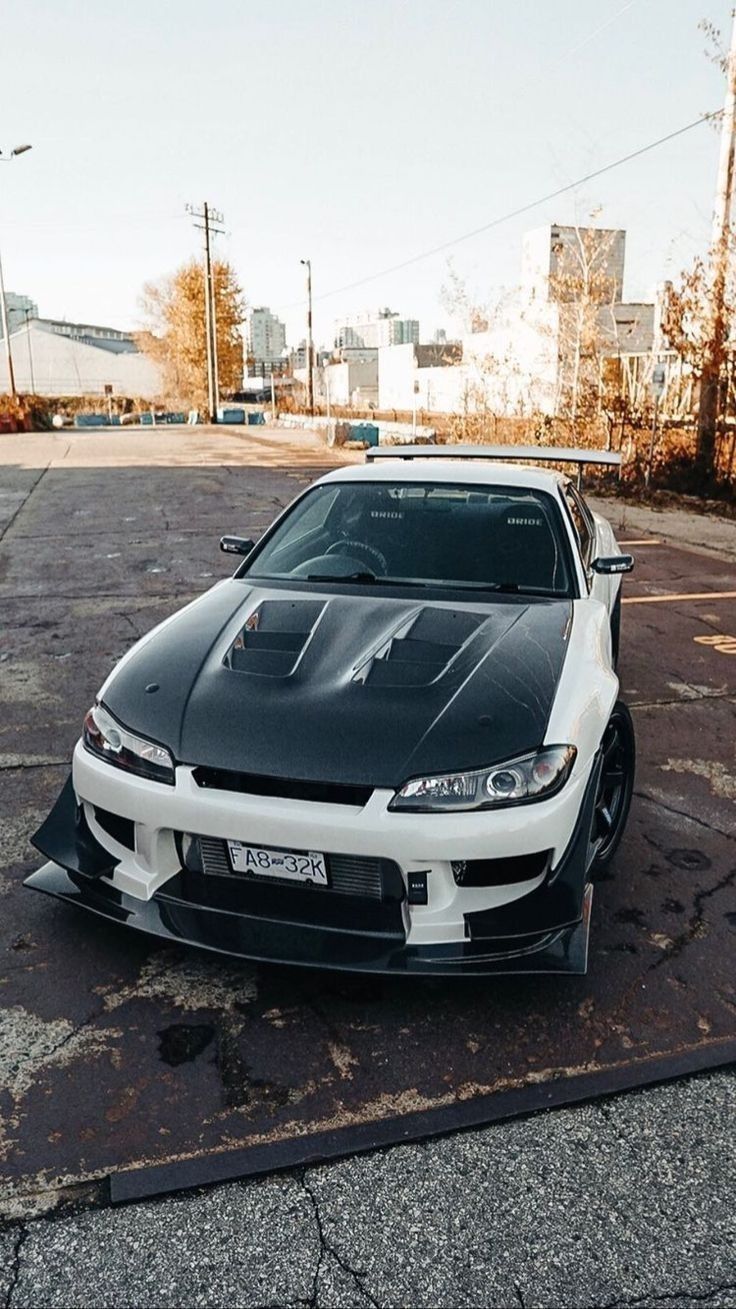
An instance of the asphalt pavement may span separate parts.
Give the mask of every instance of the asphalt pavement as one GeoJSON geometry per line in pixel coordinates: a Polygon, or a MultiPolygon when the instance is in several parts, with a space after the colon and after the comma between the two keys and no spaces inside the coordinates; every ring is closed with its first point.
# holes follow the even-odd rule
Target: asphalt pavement
{"type": "MultiPolygon", "coordinates": [[[[733,1142],[736,1078],[727,1070],[415,1145],[403,1145],[325,1165],[115,1209],[92,1207],[8,1223],[0,1233],[0,1292],[7,1306],[343,1306],[575,1306],[736,1305],[736,1153],[733,1142]]],[[[33,517],[33,493],[49,467],[90,468],[89,516],[95,520],[94,487],[100,468],[228,466],[246,462],[299,473],[336,460],[302,433],[197,431],[160,434],[77,434],[1,439],[0,460],[7,463],[0,506],[0,529],[17,530],[27,514],[26,538],[44,525],[33,517]]],[[[70,729],[59,706],[49,708],[49,759],[18,761],[14,722],[8,723],[3,767],[58,768],[70,729]]],[[[631,512],[622,525],[718,552],[720,534],[658,514],[656,530],[631,512]]],[[[116,588],[124,601],[125,568],[105,546],[105,577],[89,600],[90,614],[100,624],[116,588]]],[[[60,594],[74,558],[60,548],[56,584],[60,594]]],[[[34,583],[30,567],[17,580],[22,592],[32,600],[34,583]]],[[[26,838],[9,825],[3,839],[20,850],[26,838]]],[[[21,1054],[12,1037],[4,1058],[12,1066],[21,1054]]],[[[144,568],[154,586],[158,564],[152,559],[144,568]]],[[[186,579],[172,578],[172,587],[184,595],[186,579]]],[[[265,520],[275,506],[262,494],[265,520]]],[[[213,533],[222,511],[212,502],[213,533]]],[[[728,770],[710,783],[727,786],[728,770]]],[[[685,679],[678,694],[690,700],[685,679]]],[[[28,691],[17,683],[19,702],[28,691]]],[[[220,530],[238,530],[230,520],[220,530]]]]}
{"type": "Polygon", "coordinates": [[[4,1234],[3,1292],[7,1306],[218,1306],[359,1306],[515,1306],[522,1309],[681,1305],[733,1306],[736,1302],[736,1160],[733,1147],[736,1078],[720,1073],[422,1144],[402,1146],[326,1166],[113,1210],[105,1209],[19,1225],[4,1234]]]}

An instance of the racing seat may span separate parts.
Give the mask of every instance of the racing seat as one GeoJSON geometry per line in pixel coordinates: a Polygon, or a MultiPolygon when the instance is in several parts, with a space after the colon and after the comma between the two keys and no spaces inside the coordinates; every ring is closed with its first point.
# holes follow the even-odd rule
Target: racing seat
{"type": "Polygon", "coordinates": [[[560,561],[558,544],[553,531],[539,504],[519,501],[505,509],[497,524],[495,576],[499,582],[515,582],[522,586],[557,589],[560,584],[560,561]]]}

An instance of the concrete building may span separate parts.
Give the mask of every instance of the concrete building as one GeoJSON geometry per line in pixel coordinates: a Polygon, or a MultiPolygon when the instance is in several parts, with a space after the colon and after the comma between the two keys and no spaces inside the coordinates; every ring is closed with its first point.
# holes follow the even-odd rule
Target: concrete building
{"type": "Polygon", "coordinates": [[[248,328],[248,353],[254,362],[257,374],[264,368],[269,369],[281,364],[286,350],[286,327],[271,311],[268,307],[262,306],[251,310],[248,328]]]}
{"type": "Polygon", "coordinates": [[[468,393],[471,382],[469,371],[463,364],[463,353],[460,344],[437,346],[417,346],[407,344],[380,349],[378,355],[379,410],[410,412],[416,402],[417,409],[438,413],[464,412],[468,404],[468,393]]]}
{"type": "Polygon", "coordinates": [[[121,330],[99,325],[71,322],[65,319],[61,320],[46,318],[36,318],[39,327],[53,335],[65,337],[69,339],[117,354],[137,353],[139,348],[132,333],[121,330]]]}
{"type": "Polygon", "coordinates": [[[414,319],[402,319],[396,311],[385,308],[373,314],[367,313],[346,320],[337,324],[335,335],[335,348],[378,348],[409,343],[419,344],[419,321],[414,319]]]}
{"type": "Polygon", "coordinates": [[[460,358],[445,346],[446,358],[434,360],[421,356],[426,347],[387,347],[379,350],[379,408],[411,411],[413,406],[435,412],[476,412],[484,410],[507,416],[582,413],[580,399],[597,404],[601,377],[606,362],[650,353],[654,343],[655,305],[623,302],[625,231],[609,229],[564,227],[553,224],[528,234],[524,240],[520,287],[495,306],[483,331],[467,333],[463,338],[460,358]]]}
{"type": "Polygon", "coordinates": [[[303,338],[296,347],[291,350],[289,355],[291,367],[295,375],[298,371],[307,369],[308,357],[308,348],[306,339],[303,338]]]}
{"type": "MultiPolygon", "coordinates": [[[[10,334],[10,341],[16,385],[18,392],[50,396],[109,395],[154,400],[161,392],[161,376],[158,367],[140,351],[130,334],[94,325],[66,323],[62,321],[36,318],[10,334]]],[[[0,393],[7,392],[9,385],[4,350],[0,355],[0,393]]]]}
{"type": "Polygon", "coordinates": [[[400,319],[396,318],[389,321],[389,345],[419,344],[419,321],[414,319],[400,319]]]}
{"type": "MultiPolygon", "coordinates": [[[[38,317],[38,305],[28,296],[7,291],[5,296],[9,330],[10,335],[30,318],[38,317]]],[[[0,339],[4,339],[4,325],[0,313],[0,339]]]]}
{"type": "Polygon", "coordinates": [[[582,287],[599,304],[621,303],[623,296],[623,288],[626,234],[624,230],[549,224],[525,234],[522,245],[521,288],[527,298],[545,301],[570,302],[578,300],[582,287]]]}
{"type": "Polygon", "coordinates": [[[377,406],[379,397],[378,366],[379,351],[366,349],[345,349],[339,362],[328,363],[322,371],[321,388],[324,392],[324,400],[329,399],[330,406],[339,407],[372,408],[377,406]]]}

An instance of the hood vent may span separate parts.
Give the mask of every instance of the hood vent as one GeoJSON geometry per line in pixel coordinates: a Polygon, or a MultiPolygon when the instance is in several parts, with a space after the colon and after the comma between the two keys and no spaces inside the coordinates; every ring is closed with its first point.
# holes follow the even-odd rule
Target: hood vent
{"type": "Polygon", "coordinates": [[[360,679],[371,685],[419,687],[428,685],[443,675],[487,618],[487,614],[430,607],[424,607],[404,629],[394,635],[374,656],[368,669],[360,669],[360,679]]]}
{"type": "Polygon", "coordinates": [[[265,676],[286,677],[293,673],[326,607],[326,602],[296,600],[292,601],[270,600],[261,603],[251,612],[232,644],[225,658],[225,664],[235,671],[265,676]]]}

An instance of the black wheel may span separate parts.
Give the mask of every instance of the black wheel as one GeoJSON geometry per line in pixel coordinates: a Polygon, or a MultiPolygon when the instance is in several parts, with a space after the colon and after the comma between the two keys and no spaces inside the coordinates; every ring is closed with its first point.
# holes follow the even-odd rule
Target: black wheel
{"type": "Polygon", "coordinates": [[[635,740],[632,718],[626,705],[621,701],[617,701],[603,736],[601,745],[602,763],[591,828],[591,852],[590,875],[603,870],[613,857],[623,835],[632,797],[635,769],[635,740]]]}
{"type": "Polygon", "coordinates": [[[619,589],[619,593],[614,604],[610,621],[612,653],[612,659],[613,667],[616,668],[618,664],[620,644],[621,618],[621,593],[619,589]]]}

